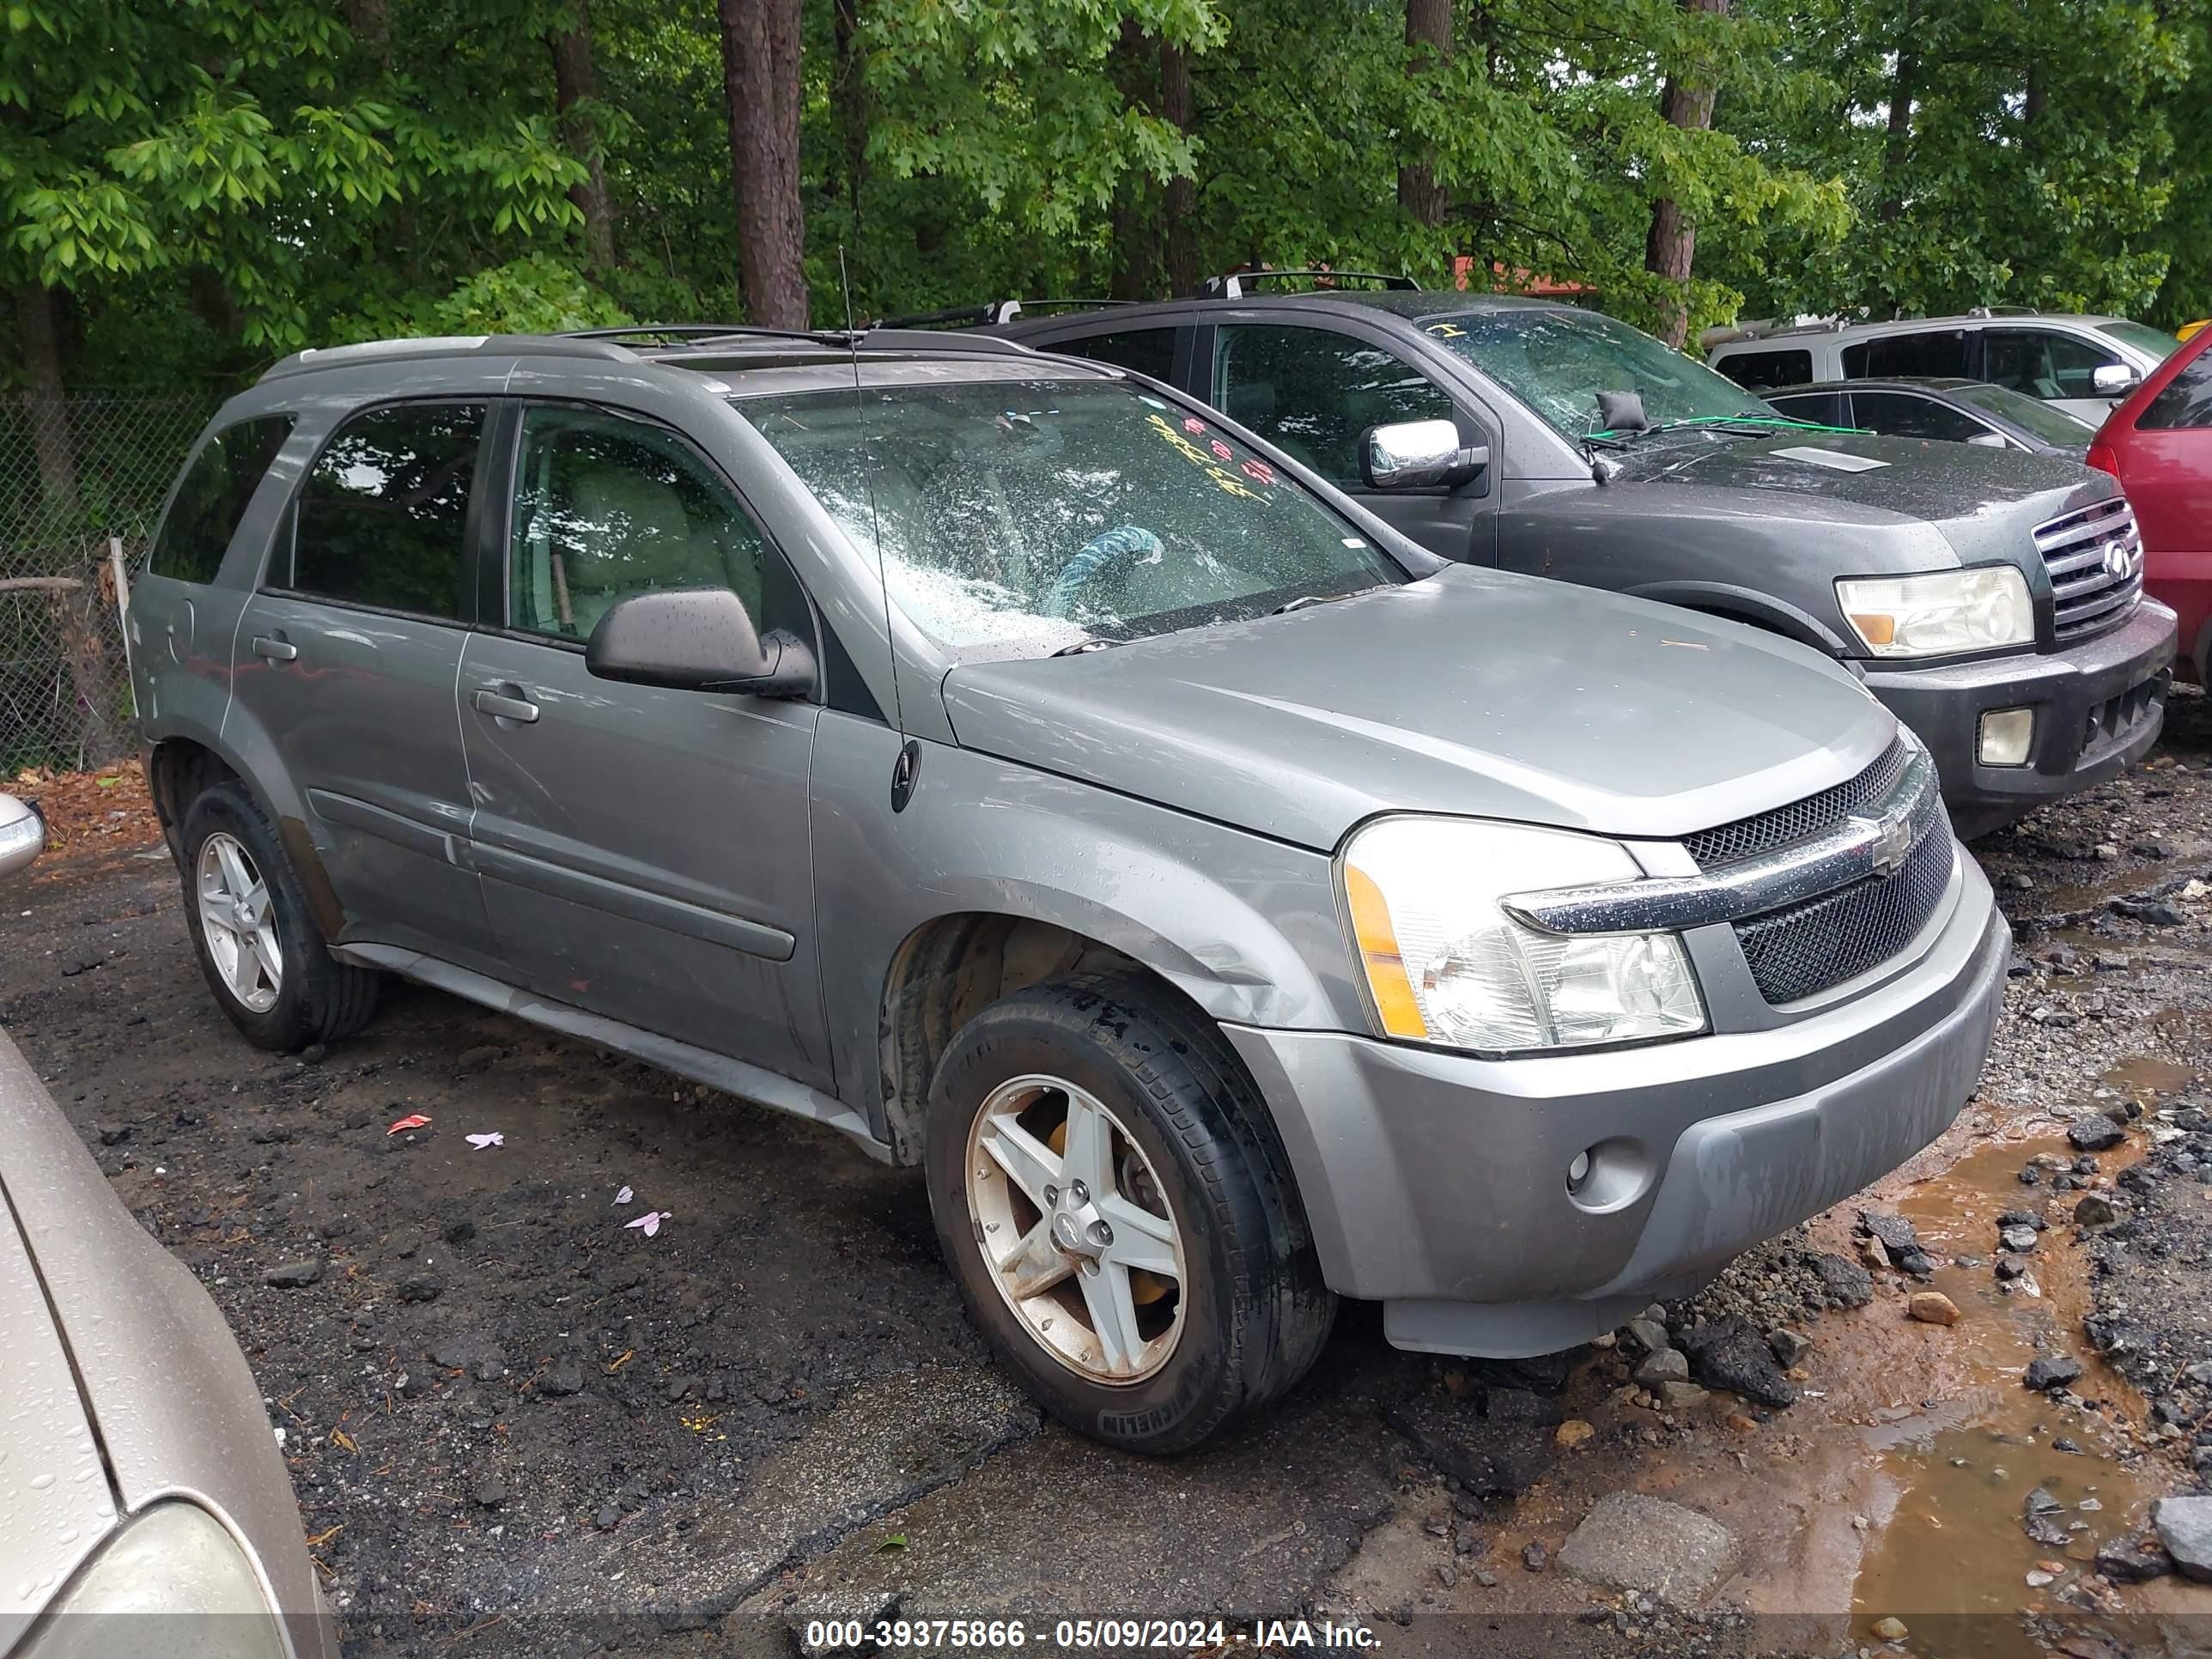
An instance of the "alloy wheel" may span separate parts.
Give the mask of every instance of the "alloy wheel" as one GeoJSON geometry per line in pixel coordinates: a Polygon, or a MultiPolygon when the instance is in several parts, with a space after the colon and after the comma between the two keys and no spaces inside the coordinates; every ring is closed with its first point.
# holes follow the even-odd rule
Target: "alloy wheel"
{"type": "Polygon", "coordinates": [[[270,889],[247,848],[234,836],[217,830],[203,841],[197,863],[196,890],[198,911],[207,949],[226,991],[249,1012],[264,1013],[275,1006],[283,988],[283,963],[270,889]]]}

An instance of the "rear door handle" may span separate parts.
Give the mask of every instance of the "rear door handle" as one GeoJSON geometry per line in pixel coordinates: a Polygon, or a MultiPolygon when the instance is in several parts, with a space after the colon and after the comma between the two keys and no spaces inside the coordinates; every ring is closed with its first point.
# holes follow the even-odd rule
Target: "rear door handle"
{"type": "Polygon", "coordinates": [[[281,639],[266,636],[255,636],[252,641],[252,651],[258,656],[271,661],[284,662],[295,659],[298,654],[297,648],[289,642],[281,639]]]}
{"type": "Polygon", "coordinates": [[[540,714],[539,707],[520,696],[507,695],[486,687],[472,693],[471,702],[477,709],[486,714],[525,724],[537,722],[540,714]]]}

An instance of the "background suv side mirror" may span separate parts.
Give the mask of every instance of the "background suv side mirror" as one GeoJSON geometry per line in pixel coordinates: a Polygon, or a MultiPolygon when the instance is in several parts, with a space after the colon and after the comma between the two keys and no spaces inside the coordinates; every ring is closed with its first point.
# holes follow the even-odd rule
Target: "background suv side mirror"
{"type": "Polygon", "coordinates": [[[810,649],[792,634],[778,629],[761,637],[741,600],[726,588],[703,588],[645,592],[619,601],[601,617],[587,641],[585,663],[591,675],[609,680],[680,690],[743,693],[780,699],[805,696],[815,685],[816,666],[810,649]]]}
{"type": "Polygon", "coordinates": [[[2142,376],[2132,365],[2106,364],[2097,366],[2092,369],[2092,385],[2094,394],[2100,397],[2119,397],[2141,383],[2142,376]]]}
{"type": "Polygon", "coordinates": [[[1488,463],[1486,446],[1462,447],[1454,421],[1434,419],[1375,427],[1363,434],[1360,447],[1363,479],[1370,489],[1383,490],[1447,487],[1474,478],[1488,463]]]}

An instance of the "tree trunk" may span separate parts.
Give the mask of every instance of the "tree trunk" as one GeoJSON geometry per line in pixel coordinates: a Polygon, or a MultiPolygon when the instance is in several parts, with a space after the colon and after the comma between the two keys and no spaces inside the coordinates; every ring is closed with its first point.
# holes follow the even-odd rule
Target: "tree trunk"
{"type": "Polygon", "coordinates": [[[345,13],[349,30],[377,59],[388,64],[390,54],[388,0],[346,0],[345,13]]]}
{"type": "Polygon", "coordinates": [[[852,229],[856,243],[861,219],[861,194],[866,175],[868,114],[863,61],[860,47],[860,0],[833,0],[833,34],[835,61],[832,94],[843,151],[842,161],[843,182],[852,229]]]}
{"type": "MultiPolygon", "coordinates": [[[[1152,213],[1153,196],[1149,179],[1135,171],[1125,171],[1116,181],[1109,210],[1109,248],[1111,261],[1108,297],[1117,301],[1133,301],[1146,298],[1152,280],[1157,240],[1152,213]]],[[[1109,74],[1127,107],[1147,110],[1158,100],[1152,96],[1158,54],[1150,49],[1140,25],[1133,18],[1124,17],[1110,61],[1109,74]]]]}
{"type": "Polygon", "coordinates": [[[100,766],[125,754],[127,745],[118,726],[123,709],[114,663],[106,647],[101,618],[104,609],[98,584],[80,581],[48,594],[50,614],[66,656],[77,705],[80,765],[100,766]]]}
{"type": "MultiPolygon", "coordinates": [[[[1413,79],[1449,61],[1453,52],[1453,0],[1406,0],[1406,31],[1408,77],[1413,79]]],[[[1430,164],[1425,160],[1402,161],[1398,173],[1397,198],[1401,206],[1419,223],[1431,228],[1443,223],[1449,204],[1448,192],[1436,184],[1430,164]]]]}
{"type": "MultiPolygon", "coordinates": [[[[1168,183],[1165,199],[1164,270],[1170,294],[1178,297],[1196,293],[1200,281],[1196,219],[1196,180],[1193,178],[1181,175],[1168,183]]],[[[1163,42],[1159,50],[1162,115],[1187,136],[1196,131],[1193,90],[1187,58],[1180,48],[1163,42]]]]}
{"type": "Polygon", "coordinates": [[[65,397],[55,295],[41,283],[30,280],[19,285],[15,295],[19,344],[30,381],[24,398],[48,520],[58,523],[73,518],[76,508],[74,448],[65,397]]]}
{"type": "MultiPolygon", "coordinates": [[[[1646,246],[1646,270],[1682,289],[1692,273],[1696,237],[1695,225],[1686,218],[1676,198],[1664,195],[1655,198],[1646,246]]],[[[1662,90],[1662,115],[1669,125],[1686,131],[1710,128],[1717,88],[1713,83],[1668,76],[1662,90]]],[[[1661,337],[1678,349],[1686,343],[1689,318],[1686,300],[1678,293],[1662,318],[1661,337]]],[[[1728,14],[1730,0],[1680,0],[1684,10],[1722,15],[1728,14]]]]}
{"type": "Polygon", "coordinates": [[[1882,185],[1876,216],[1882,222],[1893,222],[1901,216],[1904,193],[1903,173],[1910,155],[1912,104],[1917,88],[1918,58],[1911,43],[1914,25],[1913,9],[1908,5],[1904,11],[1893,69],[1882,162],[1882,185]]]}
{"type": "Polygon", "coordinates": [[[564,144],[586,160],[587,179],[571,187],[569,196],[583,218],[587,265],[596,273],[605,273],[615,264],[614,214],[597,133],[576,106],[594,95],[594,72],[587,0],[576,0],[575,27],[551,38],[558,113],[564,144]]]}
{"type": "Polygon", "coordinates": [[[811,324],[811,307],[804,270],[804,231],[799,168],[801,0],[718,0],[723,51],[732,184],[737,203],[740,286],[750,319],[768,327],[804,329],[811,324]]]}

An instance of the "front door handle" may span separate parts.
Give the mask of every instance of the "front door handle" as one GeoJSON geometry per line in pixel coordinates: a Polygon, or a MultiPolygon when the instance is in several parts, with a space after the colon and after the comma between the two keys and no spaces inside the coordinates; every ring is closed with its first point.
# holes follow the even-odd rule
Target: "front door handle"
{"type": "MultiPolygon", "coordinates": [[[[482,713],[498,718],[526,724],[537,722],[541,713],[538,706],[519,696],[511,696],[490,688],[478,689],[472,695],[471,701],[474,707],[482,713]]],[[[520,687],[509,687],[509,690],[520,691],[520,687]]]]}
{"type": "Polygon", "coordinates": [[[255,636],[251,642],[252,652],[258,656],[271,661],[286,662],[296,659],[298,653],[296,647],[283,639],[266,636],[255,636]]]}

